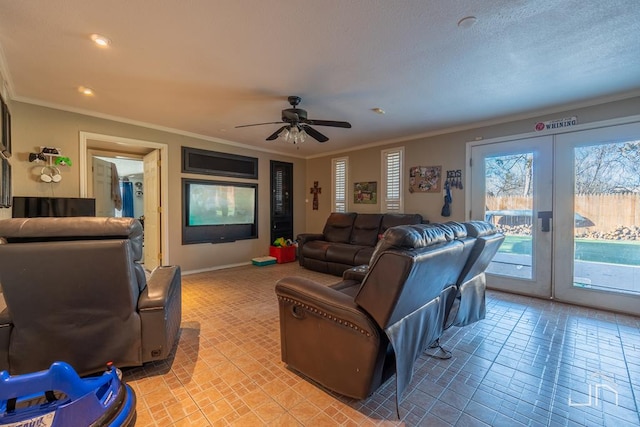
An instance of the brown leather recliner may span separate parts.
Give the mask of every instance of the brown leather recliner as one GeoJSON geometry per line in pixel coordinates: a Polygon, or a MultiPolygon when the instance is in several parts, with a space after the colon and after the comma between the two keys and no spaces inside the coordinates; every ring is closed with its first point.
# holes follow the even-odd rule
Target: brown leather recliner
{"type": "Polygon", "coordinates": [[[79,375],[102,371],[108,361],[119,367],[137,366],[149,361],[166,359],[169,355],[179,332],[181,317],[181,279],[179,266],[159,267],[152,272],[148,280],[141,264],[143,230],[138,220],[130,218],[45,218],[9,219],[0,221],[0,284],[2,291],[0,302],[0,370],[8,370],[12,375],[47,369],[53,361],[64,361],[72,365],[79,375]]]}
{"type": "Polygon", "coordinates": [[[360,279],[346,271],[344,281],[328,287],[304,278],[292,277],[281,279],[276,285],[276,293],[279,301],[282,360],[292,369],[336,392],[353,398],[364,399],[396,372],[398,400],[411,380],[415,360],[439,338],[447,325],[447,317],[452,316],[454,325],[467,324],[484,317],[484,270],[477,259],[482,257],[484,247],[474,253],[479,234],[487,239],[493,235],[491,250],[496,249],[504,238],[488,223],[481,233],[468,236],[466,223],[397,226],[387,230],[375,250],[368,268],[362,266],[360,279]],[[471,292],[462,292],[461,284],[471,292]]]}

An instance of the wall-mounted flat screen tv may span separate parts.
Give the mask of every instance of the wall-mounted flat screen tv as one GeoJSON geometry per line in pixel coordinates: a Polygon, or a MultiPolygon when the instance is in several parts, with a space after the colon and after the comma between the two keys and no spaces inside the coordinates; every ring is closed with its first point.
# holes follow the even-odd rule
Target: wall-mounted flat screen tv
{"type": "Polygon", "coordinates": [[[52,197],[20,196],[14,196],[12,206],[12,217],[17,218],[48,217],[67,217],[96,216],[95,203],[95,199],[90,198],[52,197]]]}
{"type": "Polygon", "coordinates": [[[258,237],[257,223],[258,219],[258,184],[246,183],[188,179],[182,179],[183,205],[183,244],[206,243],[221,243],[247,239],[253,239],[258,237]]]}

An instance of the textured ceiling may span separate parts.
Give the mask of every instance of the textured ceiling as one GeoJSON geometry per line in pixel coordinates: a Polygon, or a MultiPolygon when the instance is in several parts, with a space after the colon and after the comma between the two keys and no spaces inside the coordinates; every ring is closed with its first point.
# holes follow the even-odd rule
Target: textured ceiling
{"type": "Polygon", "coordinates": [[[454,129],[609,98],[630,96],[640,91],[640,1],[462,0],[271,0],[108,0],[3,1],[0,6],[0,63],[13,99],[186,132],[299,156],[311,156],[367,144],[454,129]],[[277,124],[235,129],[236,125],[278,121],[288,95],[299,95],[311,119],[350,121],[352,129],[316,127],[331,139],[322,145],[310,139],[296,148],[281,141],[266,142],[264,138],[279,128],[277,124]],[[99,49],[88,39],[91,33],[100,33],[112,39],[111,48],[99,49]],[[478,22],[469,29],[458,28],[457,21],[473,14],[478,22]],[[83,97],[76,89],[80,84],[95,89],[94,97],[83,97]],[[386,115],[372,113],[374,107],[384,108],[386,115]]]}

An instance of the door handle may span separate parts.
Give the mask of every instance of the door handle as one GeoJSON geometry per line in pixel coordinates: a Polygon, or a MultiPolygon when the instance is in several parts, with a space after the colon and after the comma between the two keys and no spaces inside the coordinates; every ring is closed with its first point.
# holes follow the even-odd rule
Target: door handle
{"type": "Polygon", "coordinates": [[[553,215],[552,216],[552,211],[539,211],[538,214],[538,218],[543,220],[542,221],[542,225],[541,230],[543,232],[549,232],[550,230],[550,220],[552,219],[553,215]]]}

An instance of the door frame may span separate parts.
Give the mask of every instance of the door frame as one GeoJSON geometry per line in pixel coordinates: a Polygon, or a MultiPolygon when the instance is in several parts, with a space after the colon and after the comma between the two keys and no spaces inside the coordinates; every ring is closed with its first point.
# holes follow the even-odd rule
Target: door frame
{"type": "Polygon", "coordinates": [[[169,210],[166,206],[166,201],[169,200],[168,189],[168,144],[101,134],[89,132],[79,131],[79,165],[80,187],[80,197],[87,197],[88,191],[88,158],[89,160],[88,150],[91,149],[89,141],[98,141],[113,144],[114,151],[126,151],[133,148],[147,148],[160,150],[160,162],[161,166],[160,175],[160,183],[161,189],[160,196],[163,209],[161,217],[161,250],[163,254],[163,264],[170,264],[169,237],[169,210]]]}

